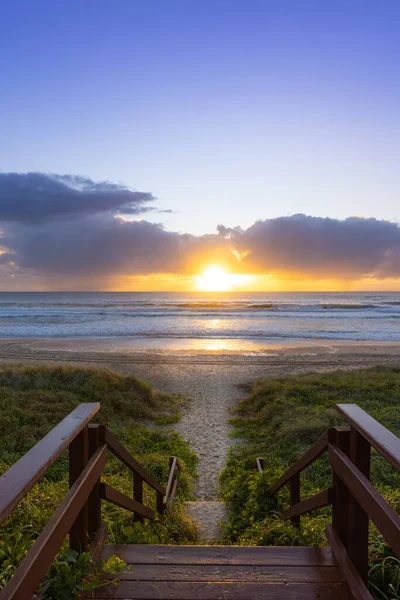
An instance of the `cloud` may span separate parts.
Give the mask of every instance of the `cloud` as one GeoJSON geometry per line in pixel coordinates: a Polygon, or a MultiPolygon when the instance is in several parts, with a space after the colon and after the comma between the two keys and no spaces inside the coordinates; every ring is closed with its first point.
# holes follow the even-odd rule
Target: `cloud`
{"type": "Polygon", "coordinates": [[[29,224],[45,222],[62,217],[73,217],[79,215],[95,214],[107,212],[133,215],[153,210],[147,204],[154,200],[153,194],[129,190],[126,186],[105,181],[101,182],[95,182],[89,178],[75,175],[62,175],[39,173],[0,173],[0,221],[16,222],[29,224]]]}
{"type": "Polygon", "coordinates": [[[353,217],[342,220],[315,217],[300,214],[291,216],[259,221],[246,230],[230,230],[230,238],[237,251],[247,253],[241,264],[251,272],[272,272],[281,276],[308,276],[316,278],[332,277],[346,279],[374,276],[379,277],[400,276],[400,261],[398,260],[400,248],[400,229],[396,223],[372,218],[368,219],[353,217]]]}
{"type": "MultiPolygon", "coordinates": [[[[173,273],[186,276],[196,274],[209,264],[218,263],[234,273],[270,274],[287,279],[323,279],[332,278],[352,280],[368,277],[384,279],[400,277],[400,227],[395,223],[382,220],[353,217],[341,220],[308,216],[302,214],[258,221],[247,228],[219,225],[215,234],[198,236],[166,230],[159,224],[143,220],[117,218],[118,214],[131,214],[144,209],[153,196],[131,191],[112,183],[95,183],[86,178],[50,176],[35,174],[15,178],[17,188],[26,192],[14,195],[17,200],[15,208],[3,195],[5,187],[0,182],[0,283],[17,276],[28,281],[38,278],[57,288],[58,282],[80,281],[79,285],[101,288],[104,280],[110,277],[173,273]],[[46,191],[42,197],[38,186],[40,181],[46,191]]],[[[12,175],[6,180],[10,183],[12,175]]]]}

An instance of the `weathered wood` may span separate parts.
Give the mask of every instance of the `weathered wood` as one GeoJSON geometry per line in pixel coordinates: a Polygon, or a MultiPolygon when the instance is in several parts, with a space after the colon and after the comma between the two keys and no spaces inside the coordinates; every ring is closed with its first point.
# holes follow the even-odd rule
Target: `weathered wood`
{"type": "Polygon", "coordinates": [[[269,491],[269,495],[274,495],[279,489],[289,482],[290,479],[297,473],[299,473],[309,466],[313,462],[327,449],[328,441],[328,432],[325,432],[313,446],[293,465],[273,484],[269,491]]]}
{"type": "Polygon", "coordinates": [[[321,567],[313,566],[307,567],[291,566],[225,565],[132,565],[130,569],[118,576],[118,580],[163,581],[220,582],[226,581],[239,582],[251,581],[280,582],[312,582],[339,583],[345,581],[340,567],[321,567]]]}
{"type": "Polygon", "coordinates": [[[202,565],[208,564],[215,565],[237,565],[302,566],[306,567],[313,566],[338,566],[329,547],[290,547],[230,546],[179,546],[157,545],[126,545],[110,544],[104,546],[101,557],[104,561],[114,554],[129,564],[174,564],[179,565],[183,564],[202,565]]]}
{"type": "Polygon", "coordinates": [[[129,511],[150,519],[154,519],[155,515],[153,510],[120,492],[109,485],[102,483],[100,485],[100,493],[101,497],[105,500],[129,511]]]}
{"type": "Polygon", "coordinates": [[[100,409],[100,403],[87,403],[80,405],[75,409],[54,428],[9,469],[0,477],[0,523],[4,521],[13,509],[56,460],[100,409]]]}
{"type": "Polygon", "coordinates": [[[344,575],[346,581],[352,593],[355,600],[373,600],[371,595],[366,586],[362,578],[356,568],[337,533],[329,523],[326,527],[326,536],[334,555],[340,566],[344,575]]]}
{"type": "Polygon", "coordinates": [[[256,469],[261,473],[263,472],[264,468],[264,459],[262,458],[256,458],[256,469]]]}
{"type": "MultiPolygon", "coordinates": [[[[88,534],[89,540],[92,540],[99,530],[101,523],[101,509],[100,486],[100,478],[99,478],[89,496],[87,505],[88,507],[88,534]]],[[[89,446],[88,451],[89,459],[96,452],[100,445],[100,433],[104,426],[96,424],[89,424],[88,429],[88,444],[89,446]]]]}
{"type": "Polygon", "coordinates": [[[400,438],[393,434],[356,404],[337,404],[336,407],[338,411],[368,442],[398,470],[400,470],[400,438]]]}
{"type": "MultiPolygon", "coordinates": [[[[301,502],[300,485],[300,473],[298,472],[289,480],[290,496],[290,502],[291,506],[297,505],[301,502]]],[[[292,514],[291,521],[294,526],[299,527],[300,525],[300,516],[297,514],[292,514]]]]}
{"type": "Polygon", "coordinates": [[[395,512],[384,500],[375,489],[370,482],[343,452],[337,447],[330,445],[328,451],[329,461],[335,472],[358,502],[360,506],[369,516],[381,533],[396,555],[400,558],[400,518],[395,512]]]}
{"type": "Polygon", "coordinates": [[[119,441],[108,429],[105,429],[104,440],[113,454],[130,469],[141,476],[144,481],[154,489],[165,495],[166,491],[164,487],[145,469],[140,464],[119,441]]]}
{"type": "Polygon", "coordinates": [[[147,600],[166,598],[180,600],[219,600],[223,599],[236,600],[336,600],[350,600],[350,594],[346,584],[336,583],[283,583],[223,582],[219,583],[187,582],[151,582],[121,581],[118,585],[103,587],[95,591],[94,599],[126,599],[133,598],[147,600]]]}
{"type": "Polygon", "coordinates": [[[165,502],[167,503],[171,494],[172,488],[174,483],[177,458],[175,457],[170,457],[169,462],[169,466],[170,470],[165,495],[165,502]]]}
{"type": "Polygon", "coordinates": [[[164,494],[158,491],[156,493],[156,504],[158,513],[161,515],[163,514],[166,508],[166,505],[164,501],[164,494]]]}
{"type": "MultiPolygon", "coordinates": [[[[349,521],[348,552],[350,557],[362,579],[366,582],[368,578],[369,562],[369,517],[354,497],[350,497],[349,504],[349,521]]],[[[352,427],[350,437],[350,458],[353,463],[367,479],[370,479],[371,447],[369,443],[357,430],[352,427]]]]}
{"type": "Polygon", "coordinates": [[[333,488],[329,488],[318,493],[292,506],[288,510],[283,511],[282,516],[286,519],[290,518],[299,517],[304,514],[331,504],[333,500],[334,494],[333,488]]]}
{"type": "Polygon", "coordinates": [[[93,560],[95,561],[99,560],[101,553],[107,537],[107,532],[108,528],[107,523],[101,522],[98,530],[92,542],[90,547],[89,552],[93,560]]]}
{"type": "Polygon", "coordinates": [[[103,445],[89,461],[84,470],[75,482],[57,509],[20,565],[7,586],[2,592],[1,600],[30,600],[37,589],[43,577],[46,573],[62,543],[76,519],[87,499],[88,495],[105,466],[107,449],[103,445]]]}
{"type": "MultiPolygon", "coordinates": [[[[88,426],[85,426],[82,430],[69,446],[69,481],[70,487],[74,484],[84,469],[88,462],[88,426]]],[[[70,530],[70,547],[77,552],[85,552],[87,548],[88,540],[89,521],[88,516],[88,502],[85,502],[83,507],[72,526],[70,530]]]]}

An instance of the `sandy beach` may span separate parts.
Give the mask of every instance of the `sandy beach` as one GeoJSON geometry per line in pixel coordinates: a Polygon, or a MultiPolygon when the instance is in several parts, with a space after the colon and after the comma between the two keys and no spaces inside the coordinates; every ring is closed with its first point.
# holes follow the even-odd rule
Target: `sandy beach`
{"type": "Polygon", "coordinates": [[[242,385],[265,377],[342,369],[354,369],[377,365],[400,365],[400,342],[376,342],[372,344],[364,342],[306,341],[291,340],[280,343],[274,342],[254,345],[251,341],[240,340],[240,347],[232,347],[231,340],[212,340],[214,349],[205,349],[204,345],[168,343],[150,347],[128,339],[12,339],[2,338],[0,342],[0,363],[37,363],[42,361],[53,364],[64,363],[105,367],[146,380],[161,391],[181,394],[191,400],[189,407],[175,428],[189,441],[199,457],[199,477],[194,491],[198,499],[211,500],[218,498],[218,477],[225,464],[227,453],[231,444],[229,420],[230,410],[245,394],[242,385]]]}

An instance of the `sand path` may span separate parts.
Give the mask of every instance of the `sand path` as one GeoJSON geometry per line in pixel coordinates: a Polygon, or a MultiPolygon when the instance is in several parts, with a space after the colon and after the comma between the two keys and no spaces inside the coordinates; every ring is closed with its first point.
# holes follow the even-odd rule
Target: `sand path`
{"type": "Polygon", "coordinates": [[[310,353],[308,348],[302,353],[288,349],[262,356],[207,354],[201,356],[164,354],[128,354],[123,351],[106,352],[102,349],[88,348],[86,342],[74,342],[74,349],[66,351],[58,340],[4,340],[0,341],[0,362],[36,362],[40,360],[95,366],[103,366],[144,379],[163,392],[178,393],[192,400],[190,405],[175,428],[189,442],[199,457],[199,477],[195,485],[195,495],[197,499],[210,501],[218,499],[218,478],[225,464],[229,448],[235,441],[229,437],[230,431],[229,419],[231,409],[244,395],[244,391],[237,385],[248,383],[268,376],[364,367],[376,364],[400,364],[400,345],[359,345],[315,348],[315,353],[310,353]]]}

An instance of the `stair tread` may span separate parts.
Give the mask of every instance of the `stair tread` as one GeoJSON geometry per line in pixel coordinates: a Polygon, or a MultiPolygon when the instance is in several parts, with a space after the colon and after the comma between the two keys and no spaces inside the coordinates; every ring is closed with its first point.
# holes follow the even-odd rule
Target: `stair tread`
{"type": "Polygon", "coordinates": [[[333,556],[330,548],[296,547],[181,546],[145,545],[116,545],[110,544],[103,547],[101,558],[106,560],[113,554],[123,559],[128,565],[127,572],[117,575],[118,582],[95,590],[93,599],[139,599],[148,600],[166,598],[181,600],[237,600],[241,599],[268,600],[337,600],[350,600],[348,585],[343,581],[343,574],[333,556]]]}

